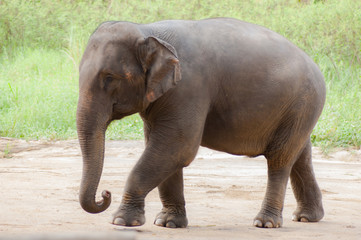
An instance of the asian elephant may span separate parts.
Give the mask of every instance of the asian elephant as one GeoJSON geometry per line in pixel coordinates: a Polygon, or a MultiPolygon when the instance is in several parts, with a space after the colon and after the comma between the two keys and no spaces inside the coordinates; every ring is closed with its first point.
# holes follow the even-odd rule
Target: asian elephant
{"type": "Polygon", "coordinates": [[[89,213],[98,213],[107,209],[111,202],[110,191],[103,191],[101,201],[96,201],[96,194],[103,167],[105,134],[108,125],[113,121],[138,112],[144,122],[145,150],[128,177],[120,207],[113,217],[113,224],[125,226],[138,226],[144,224],[144,199],[151,190],[158,187],[163,208],[154,221],[155,225],[167,227],[186,227],[188,223],[183,192],[183,169],[193,161],[200,145],[232,154],[254,157],[264,155],[267,160],[268,176],[266,193],[260,210],[253,222],[254,226],[270,228],[282,226],[282,213],[287,183],[290,177],[297,204],[293,217],[294,221],[309,222],[319,221],[324,215],[320,191],[313,172],[310,135],[322,111],[325,100],[325,84],[322,74],[316,64],[301,50],[282,36],[264,27],[230,18],[218,18],[195,21],[170,20],[146,24],[139,24],[127,22],[106,22],[101,24],[90,37],[79,67],[79,96],[77,112],[77,130],[83,158],[83,171],[79,198],[82,208],[89,213]]]}

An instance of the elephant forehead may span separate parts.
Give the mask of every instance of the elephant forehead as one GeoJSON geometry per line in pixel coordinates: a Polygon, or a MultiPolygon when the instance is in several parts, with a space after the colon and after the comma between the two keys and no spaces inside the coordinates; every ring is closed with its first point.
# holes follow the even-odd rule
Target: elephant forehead
{"type": "Polygon", "coordinates": [[[108,22],[101,24],[91,37],[95,42],[113,41],[112,40],[119,42],[120,41],[126,42],[127,40],[139,37],[141,34],[136,25],[132,23],[128,22],[108,22]]]}
{"type": "Polygon", "coordinates": [[[83,89],[92,82],[93,82],[98,72],[98,67],[94,66],[94,64],[89,62],[90,61],[84,61],[81,68],[79,70],[79,86],[82,90],[83,89]]]}

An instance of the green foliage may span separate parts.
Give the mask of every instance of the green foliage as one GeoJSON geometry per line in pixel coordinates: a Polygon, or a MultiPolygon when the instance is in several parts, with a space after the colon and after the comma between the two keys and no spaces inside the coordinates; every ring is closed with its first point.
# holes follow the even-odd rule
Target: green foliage
{"type": "Polygon", "coordinates": [[[125,118],[120,121],[116,121],[112,122],[107,131],[107,138],[112,140],[121,138],[122,139],[130,140],[131,139],[139,139],[143,138],[143,123],[141,119],[138,115],[133,115],[125,118]]]}
{"type": "MultiPolygon", "coordinates": [[[[361,138],[359,128],[361,121],[361,112],[358,108],[361,104],[360,92],[361,88],[361,0],[249,0],[245,1],[231,0],[218,1],[204,0],[134,0],[62,0],[0,0],[0,135],[21,138],[32,138],[63,139],[76,137],[75,116],[78,93],[78,64],[90,35],[101,22],[109,20],[121,20],[144,23],[167,19],[199,19],[211,17],[233,17],[265,26],[283,35],[308,53],[319,65],[325,76],[328,93],[325,109],[312,135],[313,142],[324,147],[341,146],[361,146],[361,138]]],[[[106,136],[111,139],[137,139],[142,137],[142,124],[139,116],[135,115],[111,124],[106,136]]]]}
{"type": "Polygon", "coordinates": [[[327,79],[327,98],[325,107],[311,138],[316,144],[324,148],[328,148],[336,146],[342,147],[353,146],[360,148],[361,144],[361,132],[359,128],[361,121],[361,114],[360,110],[361,102],[361,69],[359,66],[351,65],[336,65],[332,58],[325,56],[317,61],[323,71],[326,79],[327,79]]]}
{"type": "Polygon", "coordinates": [[[49,50],[38,49],[32,50],[28,49],[18,53],[15,59],[11,62],[3,63],[0,72],[1,79],[0,90],[3,93],[0,98],[1,113],[0,132],[1,136],[8,136],[20,138],[36,138],[40,137],[53,138],[65,138],[68,136],[75,135],[75,113],[77,90],[76,70],[73,63],[64,52],[48,49],[49,50]]]}

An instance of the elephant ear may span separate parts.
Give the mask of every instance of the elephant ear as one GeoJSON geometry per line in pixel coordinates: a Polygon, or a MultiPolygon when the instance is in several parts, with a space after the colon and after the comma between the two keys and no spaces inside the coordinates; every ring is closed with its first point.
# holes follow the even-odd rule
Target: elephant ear
{"type": "Polygon", "coordinates": [[[149,102],[153,102],[161,96],[170,89],[174,87],[181,78],[180,66],[176,51],[174,47],[168,43],[158,38],[154,37],[148,37],[141,42],[138,47],[138,56],[140,61],[142,65],[143,70],[146,74],[146,97],[149,102]]]}

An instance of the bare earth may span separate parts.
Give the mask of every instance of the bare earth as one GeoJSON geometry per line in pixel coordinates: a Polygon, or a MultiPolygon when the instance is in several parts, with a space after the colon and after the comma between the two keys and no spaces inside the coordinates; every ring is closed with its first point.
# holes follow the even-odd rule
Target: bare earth
{"type": "Polygon", "coordinates": [[[185,184],[185,192],[189,225],[187,229],[165,229],[153,225],[154,218],[161,208],[157,190],[152,191],[146,199],[146,224],[140,227],[132,228],[117,227],[109,223],[112,214],[119,205],[123,188],[129,172],[143,151],[144,145],[142,141],[107,141],[106,146],[106,157],[99,192],[105,189],[112,191],[113,201],[109,209],[103,213],[92,215],[82,210],[78,202],[78,193],[82,167],[82,160],[77,140],[54,142],[28,141],[0,138],[0,239],[12,236],[23,236],[40,233],[59,234],[92,233],[118,233],[132,239],[292,239],[361,239],[361,150],[337,151],[326,157],[316,148],[313,149],[315,171],[323,196],[326,217],[319,223],[304,223],[292,222],[291,217],[296,205],[290,185],[288,187],[283,214],[284,220],[283,228],[277,229],[260,229],[252,226],[253,218],[260,208],[265,191],[267,177],[266,162],[263,157],[254,158],[240,157],[201,148],[194,162],[184,170],[185,184]]]}

